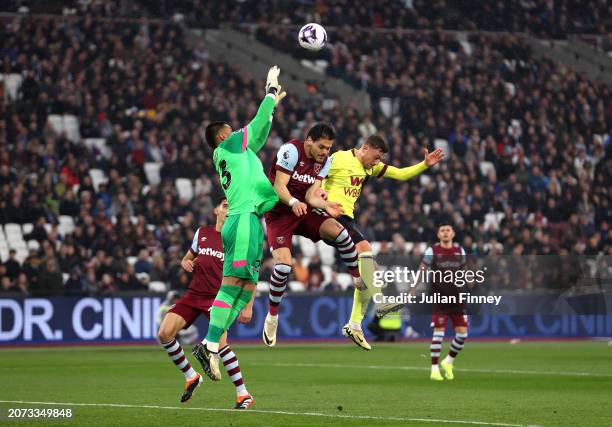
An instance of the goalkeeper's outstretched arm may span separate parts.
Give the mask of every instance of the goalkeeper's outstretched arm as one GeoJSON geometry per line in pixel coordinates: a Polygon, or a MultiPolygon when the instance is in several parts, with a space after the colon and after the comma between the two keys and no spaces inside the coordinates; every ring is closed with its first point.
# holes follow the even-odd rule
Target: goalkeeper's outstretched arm
{"type": "Polygon", "coordinates": [[[271,128],[272,120],[272,115],[277,104],[287,95],[282,89],[278,82],[278,76],[281,70],[276,66],[272,66],[268,73],[266,84],[266,95],[259,108],[255,117],[247,126],[247,147],[256,152],[260,151],[264,146],[271,128]]]}
{"type": "Polygon", "coordinates": [[[261,103],[257,113],[253,119],[247,126],[247,146],[257,153],[262,149],[266,141],[272,125],[272,114],[274,110],[274,94],[268,94],[261,103]]]}

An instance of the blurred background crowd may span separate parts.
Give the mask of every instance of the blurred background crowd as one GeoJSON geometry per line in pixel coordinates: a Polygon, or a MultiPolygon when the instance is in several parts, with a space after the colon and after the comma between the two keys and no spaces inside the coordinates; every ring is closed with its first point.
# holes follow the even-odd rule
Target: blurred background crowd
{"type": "MultiPolygon", "coordinates": [[[[339,132],[334,149],[356,148],[371,133],[383,134],[392,148],[384,161],[401,167],[422,161],[424,148],[443,147],[449,154],[445,163],[406,183],[372,179],[363,190],[355,217],[359,226],[380,253],[418,256],[435,238],[436,219],[451,215],[459,241],[468,252],[480,255],[612,255],[611,207],[612,95],[610,85],[586,77],[548,59],[538,58],[517,36],[470,33],[467,40],[441,30],[527,31],[542,37],[564,37],[572,33],[609,34],[610,6],[604,1],[554,1],[486,2],[474,11],[473,2],[414,1],[302,2],[261,1],[219,2],[176,0],[155,2],[97,1],[85,6],[75,1],[76,17],[1,17],[0,35],[0,74],[22,76],[15,94],[0,84],[0,107],[0,291],[33,294],[105,295],[123,291],[186,289],[191,278],[178,266],[199,224],[214,224],[213,207],[222,193],[202,131],[210,120],[226,119],[236,129],[252,118],[264,93],[264,77],[211,58],[206,45],[187,46],[184,26],[213,27],[223,23],[260,25],[242,27],[260,41],[296,56],[296,26],[278,27],[318,20],[324,25],[342,22],[343,26],[328,30],[330,45],[319,58],[325,61],[324,72],[370,94],[372,109],[360,115],[357,109],[301,99],[290,94],[277,113],[267,146],[260,156],[268,168],[279,145],[292,138],[302,138],[313,123],[329,120],[339,132]],[[374,28],[432,29],[428,32],[368,31],[374,28]],[[182,12],[182,22],[171,18],[182,12]],[[105,18],[138,18],[129,21],[105,18]]],[[[337,274],[343,267],[296,240],[294,280],[310,291],[343,291],[337,274]]],[[[31,12],[61,13],[67,2],[2,2],[4,12],[27,6],[31,12]]],[[[266,247],[262,280],[268,280],[272,263],[266,247]]]]}

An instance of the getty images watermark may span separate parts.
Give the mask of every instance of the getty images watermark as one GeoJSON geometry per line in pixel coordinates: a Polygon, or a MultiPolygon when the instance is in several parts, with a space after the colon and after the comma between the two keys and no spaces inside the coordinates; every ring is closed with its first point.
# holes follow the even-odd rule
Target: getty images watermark
{"type": "Polygon", "coordinates": [[[378,288],[382,288],[392,283],[404,283],[409,285],[413,292],[403,292],[398,295],[385,295],[376,292],[373,297],[375,303],[382,304],[390,303],[395,304],[490,304],[499,305],[503,296],[483,295],[474,295],[470,291],[474,286],[484,284],[486,267],[480,270],[446,270],[420,269],[414,270],[407,267],[396,267],[392,269],[375,271],[373,285],[378,288]],[[434,292],[416,295],[413,288],[422,283],[432,284],[434,292]],[[455,287],[450,289],[445,287],[455,287]]]}

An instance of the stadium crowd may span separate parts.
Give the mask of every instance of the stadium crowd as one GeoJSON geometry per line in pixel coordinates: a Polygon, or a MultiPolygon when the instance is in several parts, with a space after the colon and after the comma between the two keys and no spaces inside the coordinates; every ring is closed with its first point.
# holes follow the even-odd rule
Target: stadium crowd
{"type": "MultiPolygon", "coordinates": [[[[169,282],[172,289],[186,289],[190,277],[178,267],[198,225],[214,223],[212,209],[221,193],[202,130],[209,120],[227,119],[235,129],[252,118],[263,93],[263,78],[210,58],[204,45],[187,48],[181,26],[173,23],[122,23],[96,20],[89,15],[75,20],[17,19],[0,28],[0,73],[23,75],[18,102],[0,104],[0,223],[33,224],[25,237],[30,253],[20,261],[12,251],[0,268],[1,290],[29,294],[56,293],[101,295],[147,289],[147,281],[169,282]],[[76,115],[81,139],[73,143],[65,133],[56,133],[47,118],[51,113],[76,115]],[[187,178],[193,182],[194,198],[179,198],[176,178],[187,178]],[[162,163],[160,184],[150,182],[144,168],[147,162],[162,163]],[[59,216],[74,217],[74,232],[60,233],[59,216]],[[84,138],[105,138],[110,154],[86,144],[84,138]],[[107,180],[94,183],[90,170],[101,169],[107,180]]],[[[435,35],[411,37],[393,48],[393,36],[369,59],[360,59],[372,45],[365,42],[361,53],[351,34],[343,34],[333,49],[330,73],[358,81],[380,106],[379,98],[391,98],[391,113],[382,107],[362,116],[351,108],[323,109],[322,104],[289,97],[277,113],[267,148],[261,154],[264,165],[271,163],[274,151],[289,138],[300,138],[318,119],[332,122],[338,131],[337,150],[354,147],[371,132],[381,132],[392,146],[387,161],[398,166],[420,162],[424,147],[433,148],[436,139],[446,139],[451,154],[443,166],[427,173],[427,178],[406,183],[371,180],[365,188],[356,214],[360,228],[372,241],[381,241],[381,253],[406,253],[406,242],[432,242],[438,216],[452,215],[460,241],[468,251],[480,254],[612,254],[610,191],[612,112],[610,87],[586,79],[551,62],[536,59],[514,38],[474,40],[471,56],[454,40],[435,35]]],[[[321,261],[315,257],[294,272],[312,291],[324,289],[321,261]]],[[[271,261],[266,259],[261,278],[268,280],[271,261]]],[[[412,254],[419,256],[420,245],[415,245],[412,254]]],[[[333,279],[328,289],[339,288],[333,279]]]]}
{"type": "Polygon", "coordinates": [[[117,17],[138,19],[144,15],[165,19],[169,19],[180,13],[188,26],[202,28],[216,28],[224,23],[270,25],[301,25],[308,22],[318,22],[327,27],[344,26],[369,29],[388,28],[471,30],[523,32],[546,38],[566,38],[570,34],[596,34],[605,35],[612,32],[612,6],[607,0],[527,0],[515,1],[489,0],[476,2],[472,0],[456,0],[451,2],[443,0],[291,0],[249,0],[212,2],[208,0],[160,0],[156,1],[96,0],[85,2],[74,0],[7,0],[2,3],[3,10],[15,12],[24,7],[31,13],[50,13],[59,14],[69,10],[77,14],[85,3],[88,10],[96,16],[111,18],[117,17]]]}
{"type": "Polygon", "coordinates": [[[442,0],[317,0],[313,1],[297,0],[286,1],[268,0],[246,0],[235,2],[216,2],[213,8],[207,0],[163,0],[155,2],[147,2],[142,4],[156,16],[168,18],[181,12],[189,26],[211,28],[226,22],[246,24],[274,25],[283,24],[301,25],[308,22],[318,22],[327,27],[342,26],[353,28],[396,28],[500,31],[532,33],[540,37],[566,38],[568,34],[580,33],[607,34],[612,30],[612,6],[606,0],[589,0],[585,1],[571,0],[533,0],[513,1],[491,0],[475,2],[471,0],[446,1],[442,0]]]}

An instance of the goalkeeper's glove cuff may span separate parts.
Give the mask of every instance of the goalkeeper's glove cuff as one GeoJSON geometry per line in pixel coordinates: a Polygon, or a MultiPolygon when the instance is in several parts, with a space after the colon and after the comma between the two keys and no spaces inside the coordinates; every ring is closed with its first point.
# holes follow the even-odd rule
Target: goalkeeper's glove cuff
{"type": "Polygon", "coordinates": [[[275,96],[276,96],[278,92],[278,88],[276,87],[268,87],[267,90],[266,94],[271,94],[275,96]]]}

